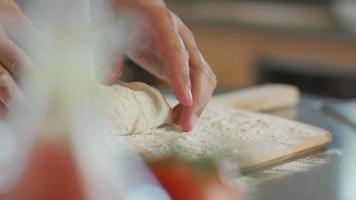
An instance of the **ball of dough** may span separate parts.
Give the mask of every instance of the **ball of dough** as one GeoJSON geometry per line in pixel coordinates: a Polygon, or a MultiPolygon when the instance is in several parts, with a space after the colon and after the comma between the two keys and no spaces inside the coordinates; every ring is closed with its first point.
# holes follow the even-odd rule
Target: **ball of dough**
{"type": "Polygon", "coordinates": [[[170,117],[171,109],[164,98],[158,90],[144,83],[135,82],[133,83],[121,83],[110,86],[98,85],[96,88],[95,94],[104,108],[104,112],[108,115],[110,125],[114,126],[115,133],[122,135],[133,134],[149,129],[155,128],[164,124],[167,123],[170,117]]]}

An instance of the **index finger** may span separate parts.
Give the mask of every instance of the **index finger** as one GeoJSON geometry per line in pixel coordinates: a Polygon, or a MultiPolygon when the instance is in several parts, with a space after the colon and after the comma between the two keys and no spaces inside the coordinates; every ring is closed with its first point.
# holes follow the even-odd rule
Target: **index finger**
{"type": "Polygon", "coordinates": [[[175,118],[174,122],[182,126],[184,131],[188,131],[192,130],[205,107],[210,99],[215,88],[217,83],[216,78],[209,65],[205,60],[201,54],[198,48],[194,38],[192,34],[186,26],[180,20],[180,33],[190,54],[190,69],[192,85],[192,90],[194,101],[193,105],[189,107],[178,105],[175,110],[179,110],[179,112],[175,118]]]}
{"type": "Polygon", "coordinates": [[[193,100],[191,90],[190,74],[189,65],[189,54],[186,49],[183,41],[179,34],[177,20],[174,14],[171,13],[168,9],[164,8],[156,8],[157,10],[149,13],[157,13],[152,16],[151,21],[152,24],[155,29],[154,32],[154,45],[157,52],[163,61],[170,80],[172,85],[173,90],[179,102],[180,102],[184,105],[189,106],[193,104],[193,100]]]}

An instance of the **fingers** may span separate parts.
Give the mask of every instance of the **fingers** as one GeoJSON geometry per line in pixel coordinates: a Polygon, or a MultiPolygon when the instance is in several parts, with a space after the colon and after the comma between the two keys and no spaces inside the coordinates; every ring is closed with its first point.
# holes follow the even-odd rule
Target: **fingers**
{"type": "Polygon", "coordinates": [[[11,38],[16,40],[19,45],[23,40],[23,34],[28,30],[32,30],[32,26],[29,21],[17,6],[12,0],[0,0],[0,119],[4,119],[8,111],[12,111],[12,103],[24,102],[24,99],[15,81],[19,76],[19,71],[23,72],[33,66],[32,62],[21,49],[17,47],[8,36],[6,33],[11,34],[11,38]],[[20,65],[25,66],[29,68],[20,67],[20,65]]]}
{"type": "Polygon", "coordinates": [[[191,85],[189,67],[189,55],[179,34],[178,30],[177,17],[165,8],[159,7],[149,13],[158,13],[153,15],[152,14],[151,22],[154,26],[156,28],[153,40],[155,41],[154,46],[158,55],[160,56],[166,69],[169,78],[174,92],[179,102],[184,105],[188,106],[192,105],[193,101],[191,90],[191,85]]]}
{"type": "Polygon", "coordinates": [[[172,122],[177,124],[181,126],[184,131],[191,131],[194,127],[212,95],[214,89],[216,85],[215,75],[211,75],[207,76],[206,73],[202,73],[202,71],[193,69],[191,70],[192,78],[192,89],[194,102],[192,106],[185,106],[180,104],[175,107],[173,111],[173,115],[172,122]]]}
{"type": "Polygon", "coordinates": [[[7,69],[8,72],[17,80],[19,75],[19,71],[26,73],[31,72],[34,65],[32,61],[23,50],[18,47],[19,44],[23,48],[25,45],[25,39],[31,34],[35,35],[36,31],[35,29],[29,20],[22,12],[15,2],[12,0],[0,0],[0,64],[7,69]]]}
{"type": "Polygon", "coordinates": [[[180,33],[184,41],[186,47],[190,55],[190,74],[192,85],[192,93],[194,102],[192,106],[188,106],[179,105],[175,108],[176,114],[172,114],[175,116],[174,122],[182,126],[184,131],[189,131],[193,129],[201,114],[210,99],[215,88],[217,83],[216,78],[210,67],[201,54],[197,46],[193,36],[186,26],[181,22],[180,33]]]}
{"type": "Polygon", "coordinates": [[[160,79],[164,80],[168,82],[170,81],[165,69],[165,67],[162,61],[156,53],[150,50],[143,49],[145,50],[140,50],[132,51],[127,53],[128,57],[137,64],[156,77],[160,79]]]}
{"type": "Polygon", "coordinates": [[[8,39],[4,32],[0,30],[0,62],[4,68],[5,67],[11,74],[15,74],[15,72],[19,63],[19,58],[20,56],[18,52],[18,48],[8,39]]]}
{"type": "Polygon", "coordinates": [[[136,2],[132,2],[131,7],[135,4],[143,4],[135,8],[143,14],[148,23],[148,30],[142,31],[145,33],[154,33],[150,36],[153,42],[153,47],[154,53],[147,51],[136,51],[129,53],[129,56],[138,64],[158,77],[166,77],[165,74],[167,74],[176,97],[180,104],[173,109],[172,121],[182,126],[184,131],[188,131],[192,130],[203,110],[207,104],[216,86],[216,78],[210,67],[200,53],[192,35],[183,23],[170,11],[164,6],[148,6],[149,3],[145,4],[141,3],[146,1],[139,1],[140,3],[136,2]],[[157,61],[156,57],[161,58],[162,62],[157,61]]]}
{"type": "Polygon", "coordinates": [[[27,17],[23,14],[21,10],[13,0],[0,0],[0,23],[5,24],[5,25],[10,24],[10,25],[14,23],[21,23],[21,25],[26,25],[29,23],[30,25],[30,23],[27,17]]]}
{"type": "Polygon", "coordinates": [[[33,65],[32,63],[26,54],[18,47],[5,35],[4,31],[0,31],[0,63],[16,80],[19,78],[20,72],[24,72],[25,70],[29,70],[29,68],[33,65]]]}
{"type": "Polygon", "coordinates": [[[10,15],[10,17],[12,17],[16,16],[16,15],[19,11],[19,10],[16,4],[11,0],[0,0],[0,11],[2,15],[10,15]]]}
{"type": "Polygon", "coordinates": [[[20,102],[21,100],[22,102],[22,96],[18,87],[16,83],[11,76],[7,70],[1,65],[0,66],[0,107],[3,106],[1,109],[2,112],[6,110],[6,109],[3,108],[5,107],[10,110],[11,110],[11,106],[10,103],[14,101],[20,102]]]}
{"type": "Polygon", "coordinates": [[[0,66],[0,100],[1,104],[5,105],[6,106],[8,105],[12,91],[13,86],[14,82],[10,75],[5,68],[1,65],[0,66]]]}
{"type": "Polygon", "coordinates": [[[30,21],[23,13],[17,5],[13,0],[0,0],[0,24],[2,24],[6,31],[9,36],[11,36],[11,40],[16,42],[20,46],[24,45],[25,41],[25,34],[31,33],[35,33],[35,29],[30,21]]]}

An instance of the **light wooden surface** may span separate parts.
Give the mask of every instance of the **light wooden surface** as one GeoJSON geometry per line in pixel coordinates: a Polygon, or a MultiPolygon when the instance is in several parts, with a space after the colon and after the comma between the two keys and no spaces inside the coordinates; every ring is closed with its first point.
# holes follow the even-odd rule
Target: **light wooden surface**
{"type": "Polygon", "coordinates": [[[282,109],[294,107],[299,103],[300,94],[299,90],[295,86],[284,84],[266,84],[261,86],[250,87],[246,89],[242,89],[214,96],[212,99],[212,102],[219,104],[225,105],[248,110],[252,111],[265,112],[282,109]]]}
{"type": "Polygon", "coordinates": [[[318,138],[303,141],[298,145],[291,147],[283,153],[275,153],[269,154],[266,151],[266,155],[261,156],[260,158],[250,162],[240,163],[240,172],[244,173],[252,171],[266,167],[276,165],[280,163],[298,158],[305,156],[322,149],[326,147],[332,140],[332,135],[328,131],[314,127],[310,127],[316,132],[322,133],[322,135],[318,138]]]}
{"type": "Polygon", "coordinates": [[[152,130],[148,130],[137,135],[116,137],[115,140],[120,148],[127,147],[141,154],[148,159],[160,158],[168,155],[172,153],[172,149],[179,150],[180,154],[187,158],[197,158],[208,157],[227,162],[232,168],[239,167],[241,172],[245,173],[268,166],[277,164],[284,161],[302,156],[323,148],[332,141],[332,136],[328,131],[315,127],[297,122],[282,118],[264,114],[249,112],[233,108],[211,104],[203,114],[199,123],[195,130],[190,133],[182,133],[170,126],[152,130]]]}

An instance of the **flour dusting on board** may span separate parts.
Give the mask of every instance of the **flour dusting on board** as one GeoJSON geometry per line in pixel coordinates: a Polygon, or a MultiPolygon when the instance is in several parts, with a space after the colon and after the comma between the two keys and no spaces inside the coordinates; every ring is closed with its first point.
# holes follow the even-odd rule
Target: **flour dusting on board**
{"type": "Polygon", "coordinates": [[[259,172],[245,175],[238,176],[232,180],[233,182],[239,189],[247,198],[245,199],[254,199],[254,194],[255,194],[259,184],[262,183],[267,182],[271,180],[280,178],[298,173],[307,172],[311,170],[316,170],[328,164],[331,159],[339,158],[343,156],[342,150],[338,149],[330,149],[311,155],[284,163],[280,164],[276,166],[261,170],[259,172]]]}
{"type": "Polygon", "coordinates": [[[290,175],[297,173],[306,172],[313,169],[321,167],[328,163],[332,158],[337,157],[343,156],[343,155],[340,149],[328,149],[328,150],[320,152],[316,154],[312,155],[285,163],[264,170],[259,173],[255,174],[254,177],[259,179],[263,181],[277,178],[290,175]]]}
{"type": "Polygon", "coordinates": [[[254,167],[265,164],[271,160],[278,159],[286,155],[313,147],[322,145],[330,141],[330,135],[326,131],[314,127],[278,117],[244,111],[218,105],[210,104],[203,114],[198,125],[192,133],[182,133],[171,127],[165,127],[141,132],[136,135],[121,137],[116,137],[116,141],[120,143],[120,146],[126,146],[150,158],[157,158],[169,154],[174,146],[179,148],[184,155],[189,158],[210,157],[217,158],[221,160],[229,160],[239,164],[241,168],[247,168],[254,167]]]}

